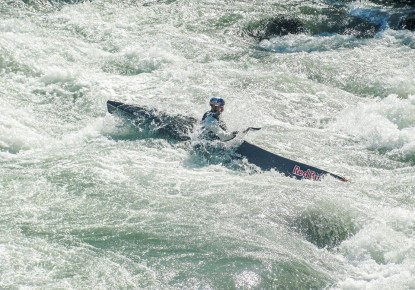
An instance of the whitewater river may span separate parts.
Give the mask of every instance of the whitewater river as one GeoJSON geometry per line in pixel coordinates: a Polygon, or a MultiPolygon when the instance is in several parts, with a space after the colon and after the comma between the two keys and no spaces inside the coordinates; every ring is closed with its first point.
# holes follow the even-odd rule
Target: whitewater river
{"type": "Polygon", "coordinates": [[[325,18],[318,13],[331,7],[328,1],[286,1],[164,0],[130,1],[96,0],[75,4],[51,4],[46,1],[9,0],[0,5],[0,289],[415,289],[415,35],[413,31],[390,28],[386,23],[391,11],[366,1],[341,5],[342,11],[378,23],[380,28],[371,38],[338,33],[301,33],[261,39],[252,37],[253,23],[279,15],[298,17],[309,24],[325,18]],[[200,117],[209,109],[208,101],[213,95],[226,99],[224,118],[231,131],[256,126],[263,130],[248,133],[246,140],[275,153],[346,177],[352,181],[345,184],[329,177],[320,182],[294,180],[274,172],[257,173],[249,169],[209,162],[191,153],[188,145],[145,137],[124,121],[107,113],[106,103],[108,99],[157,108],[165,112],[200,117]]]}

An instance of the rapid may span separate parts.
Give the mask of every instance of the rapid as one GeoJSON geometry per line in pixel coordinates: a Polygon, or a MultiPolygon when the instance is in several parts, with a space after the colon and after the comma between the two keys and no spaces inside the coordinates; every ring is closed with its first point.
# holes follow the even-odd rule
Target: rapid
{"type": "Polygon", "coordinates": [[[415,289],[415,33],[406,29],[395,29],[393,21],[405,8],[395,8],[365,1],[288,1],[160,0],[132,1],[95,0],[75,3],[9,0],[0,2],[0,286],[4,289],[415,289]],[[247,133],[246,140],[272,152],[347,177],[351,182],[343,183],[331,178],[318,182],[288,178],[273,171],[260,173],[239,169],[219,163],[211,164],[191,154],[186,144],[142,136],[135,128],[107,112],[106,101],[113,100],[152,107],[170,113],[201,118],[212,95],[226,99],[224,118],[229,129],[241,131],[250,126],[261,127],[260,131],[247,133]],[[368,38],[346,33],[320,32],[326,28],[321,23],[335,6],[353,16],[369,20],[377,30],[368,38]],[[309,32],[255,38],[256,22],[278,16],[301,18],[309,32]]]}

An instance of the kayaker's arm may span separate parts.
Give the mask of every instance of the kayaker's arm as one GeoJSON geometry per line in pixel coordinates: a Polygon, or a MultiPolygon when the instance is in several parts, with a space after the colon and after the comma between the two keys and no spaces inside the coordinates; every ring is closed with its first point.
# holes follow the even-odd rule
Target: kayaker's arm
{"type": "Polygon", "coordinates": [[[231,140],[235,138],[238,132],[228,132],[220,128],[220,126],[218,126],[217,121],[213,118],[210,120],[206,120],[205,125],[204,124],[205,129],[211,132],[218,137],[221,141],[225,142],[231,140]]]}

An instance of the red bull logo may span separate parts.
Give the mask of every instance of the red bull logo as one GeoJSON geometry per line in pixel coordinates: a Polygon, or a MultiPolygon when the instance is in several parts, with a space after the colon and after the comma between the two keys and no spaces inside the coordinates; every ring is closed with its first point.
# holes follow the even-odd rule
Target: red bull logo
{"type": "Polygon", "coordinates": [[[321,181],[323,177],[323,174],[319,174],[312,170],[308,169],[305,171],[304,171],[297,165],[295,165],[292,173],[297,176],[302,177],[306,179],[310,179],[316,181],[321,181]]]}

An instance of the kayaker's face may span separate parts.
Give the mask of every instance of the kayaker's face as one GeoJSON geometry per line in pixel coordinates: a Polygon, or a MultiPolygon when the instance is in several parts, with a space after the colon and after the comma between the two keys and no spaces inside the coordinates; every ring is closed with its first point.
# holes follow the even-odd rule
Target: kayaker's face
{"type": "Polygon", "coordinates": [[[212,111],[218,114],[220,114],[224,111],[224,107],[218,106],[212,106],[212,111]]]}

